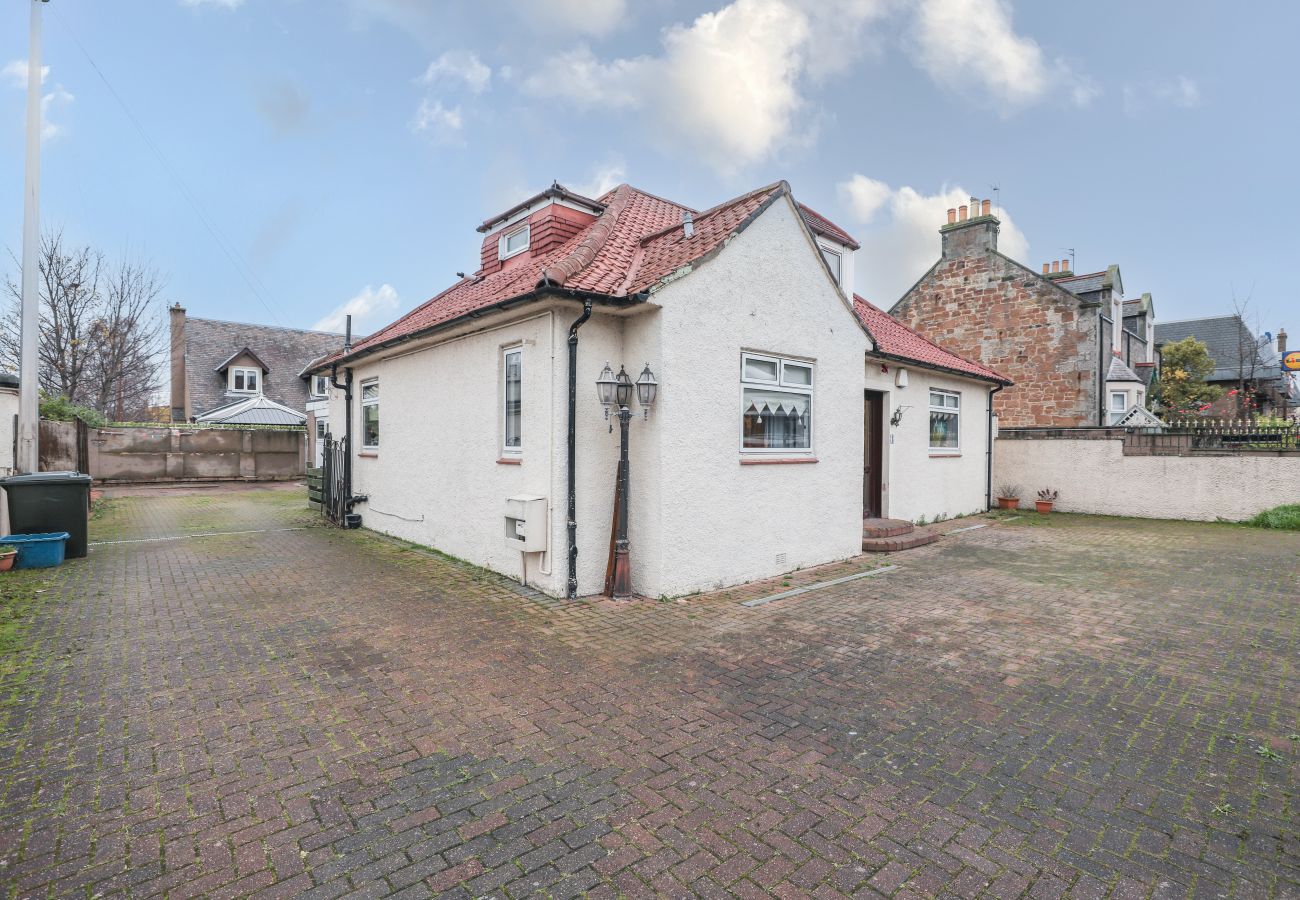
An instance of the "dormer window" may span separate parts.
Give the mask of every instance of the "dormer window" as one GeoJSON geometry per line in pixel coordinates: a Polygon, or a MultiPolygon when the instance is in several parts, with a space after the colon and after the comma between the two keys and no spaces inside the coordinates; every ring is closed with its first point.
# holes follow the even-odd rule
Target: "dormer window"
{"type": "Polygon", "coordinates": [[[503,260],[528,250],[530,242],[530,226],[526,224],[524,226],[504,234],[499,241],[499,258],[503,260]]]}
{"type": "Polygon", "coordinates": [[[229,389],[234,392],[243,393],[259,393],[260,372],[257,368],[231,367],[229,371],[229,389]]]}
{"type": "Polygon", "coordinates": [[[842,257],[840,252],[833,250],[826,246],[818,244],[820,251],[837,283],[841,283],[842,279],[842,257]]]}

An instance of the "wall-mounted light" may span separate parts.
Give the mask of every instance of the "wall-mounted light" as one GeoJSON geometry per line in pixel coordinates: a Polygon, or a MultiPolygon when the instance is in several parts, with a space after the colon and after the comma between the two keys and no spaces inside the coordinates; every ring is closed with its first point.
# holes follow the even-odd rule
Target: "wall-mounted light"
{"type": "Polygon", "coordinates": [[[904,410],[911,408],[910,406],[905,406],[901,405],[896,408],[891,417],[890,422],[891,426],[897,427],[901,424],[903,417],[904,410]]]}
{"type": "Polygon", "coordinates": [[[906,388],[908,385],[908,370],[905,368],[899,368],[896,372],[896,376],[895,380],[897,388],[906,388]]]}

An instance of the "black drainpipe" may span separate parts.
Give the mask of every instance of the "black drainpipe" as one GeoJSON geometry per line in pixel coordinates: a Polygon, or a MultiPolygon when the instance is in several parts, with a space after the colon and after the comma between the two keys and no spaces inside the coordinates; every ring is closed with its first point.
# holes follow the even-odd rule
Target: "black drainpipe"
{"type": "Polygon", "coordinates": [[[996,394],[1004,389],[1005,385],[999,385],[989,392],[988,399],[988,418],[986,464],[986,485],[987,489],[986,506],[989,510],[993,508],[992,476],[993,466],[993,451],[994,437],[993,428],[994,412],[993,399],[996,394]]]}
{"type": "Polygon", "coordinates": [[[585,300],[582,314],[570,326],[568,337],[568,420],[567,453],[568,512],[567,519],[568,545],[568,565],[567,598],[572,599],[577,597],[577,562],[576,481],[576,411],[578,330],[592,315],[592,299],[585,300]]]}
{"type": "MultiPolygon", "coordinates": [[[[363,498],[354,497],[352,491],[353,416],[352,412],[353,390],[353,371],[351,367],[345,368],[345,380],[342,384],[338,380],[338,365],[336,361],[331,368],[331,383],[334,388],[343,390],[345,394],[345,439],[346,451],[344,457],[343,492],[347,499],[344,505],[345,521],[338,524],[345,524],[347,515],[356,503],[363,498]]],[[[351,315],[346,317],[346,328],[344,350],[345,355],[350,352],[352,343],[351,332],[351,315]]]]}

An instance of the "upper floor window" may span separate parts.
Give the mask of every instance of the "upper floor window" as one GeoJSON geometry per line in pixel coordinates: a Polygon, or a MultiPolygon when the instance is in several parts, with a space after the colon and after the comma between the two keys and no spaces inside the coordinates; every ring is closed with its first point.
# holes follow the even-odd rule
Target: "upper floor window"
{"type": "Polygon", "coordinates": [[[328,376],[322,375],[313,375],[311,382],[311,394],[315,397],[326,397],[328,394],[329,381],[328,376]]]}
{"type": "Polygon", "coordinates": [[[1109,424],[1114,425],[1123,419],[1128,410],[1128,405],[1127,392],[1121,391],[1110,392],[1109,407],[1109,424]]]}
{"type": "Polygon", "coordinates": [[[525,224],[522,228],[518,228],[503,235],[499,241],[499,258],[504,259],[514,256],[527,250],[530,242],[530,226],[525,224]]]}
{"type": "Polygon", "coordinates": [[[522,454],[522,348],[517,347],[505,350],[503,354],[504,383],[503,408],[503,454],[511,456],[516,456],[522,454]]]}
{"type": "Polygon", "coordinates": [[[377,449],[379,445],[379,385],[377,379],[369,379],[361,383],[362,439],[362,445],[364,449],[377,449]]]}
{"type": "Polygon", "coordinates": [[[257,393],[260,389],[260,370],[256,368],[236,367],[231,367],[229,371],[229,390],[244,393],[257,393]]]}
{"type": "Polygon", "coordinates": [[[956,451],[960,449],[959,435],[960,429],[960,393],[941,390],[931,390],[929,394],[930,422],[930,440],[929,445],[932,451],[956,451]]]}
{"type": "Polygon", "coordinates": [[[741,391],[742,395],[741,436],[742,451],[811,450],[811,426],[813,375],[813,364],[805,361],[742,352],[741,365],[741,391]]]}
{"type": "Polygon", "coordinates": [[[823,245],[819,245],[820,251],[835,279],[838,284],[842,281],[842,256],[840,252],[831,249],[823,245]]]}

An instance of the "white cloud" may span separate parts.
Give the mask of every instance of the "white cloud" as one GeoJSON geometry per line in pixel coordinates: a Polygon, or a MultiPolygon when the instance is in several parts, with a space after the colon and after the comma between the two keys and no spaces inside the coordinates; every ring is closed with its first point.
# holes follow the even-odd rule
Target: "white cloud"
{"type": "Polygon", "coordinates": [[[245,0],[181,0],[182,5],[193,8],[199,8],[207,6],[233,10],[241,6],[245,0]]]}
{"type": "Polygon", "coordinates": [[[423,75],[418,79],[418,83],[426,85],[449,81],[462,83],[475,94],[481,93],[488,88],[492,74],[491,68],[484,64],[475,53],[463,50],[454,50],[445,52],[430,64],[423,75]]]}
{"type": "Polygon", "coordinates": [[[1130,116],[1137,116],[1151,105],[1171,106],[1182,109],[1193,109],[1201,104],[1201,94],[1198,82],[1189,76],[1181,75],[1138,84],[1126,84],[1122,90],[1124,112],[1130,116]]]}
{"type": "Polygon", "coordinates": [[[858,220],[864,223],[869,222],[884,205],[888,202],[892,195],[892,189],[885,183],[860,174],[854,174],[851,178],[837,186],[842,198],[858,220]]]}
{"type": "MultiPolygon", "coordinates": [[[[27,59],[19,59],[8,62],[0,71],[0,75],[9,85],[26,90],[28,83],[28,72],[29,64],[27,59]]],[[[50,71],[50,66],[42,66],[41,73],[41,80],[42,86],[46,81],[50,71]]]]}
{"type": "Polygon", "coordinates": [[[463,116],[459,106],[449,108],[444,106],[441,101],[425,98],[421,102],[410,124],[411,130],[418,134],[424,134],[436,143],[451,144],[462,142],[463,116]]]}
{"type": "MultiPolygon", "coordinates": [[[[888,213],[880,224],[856,234],[863,247],[856,253],[855,270],[858,291],[869,300],[885,309],[891,307],[940,256],[939,228],[946,222],[946,209],[968,203],[971,194],[960,187],[945,188],[934,194],[924,194],[908,186],[892,189],[883,183],[860,175],[855,175],[838,185],[846,206],[858,221],[867,222],[884,210],[888,213]],[[885,200],[879,197],[881,187],[887,192],[885,200]],[[868,201],[859,207],[860,196],[868,201]],[[868,189],[855,190],[863,185],[871,185],[868,189]]],[[[1029,249],[1027,240],[1005,209],[995,211],[1000,221],[999,251],[1024,263],[1029,249]]]]}
{"type": "Polygon", "coordinates": [[[1052,84],[1054,74],[1035,40],[1017,34],[1012,25],[1011,11],[1006,0],[922,0],[916,11],[916,31],[920,64],[935,81],[950,89],[965,90],[974,79],[997,100],[1014,105],[1022,105],[1040,99],[1052,84]]]}
{"type": "Polygon", "coordinates": [[[534,25],[554,31],[602,36],[625,24],[628,18],[626,0],[516,0],[514,5],[531,19],[534,25]]]}
{"type": "Polygon", "coordinates": [[[626,165],[620,160],[608,162],[595,168],[586,181],[571,185],[571,189],[578,194],[590,198],[598,198],[613,188],[626,181],[626,165]]]}
{"type": "Polygon", "coordinates": [[[51,121],[50,114],[55,107],[65,108],[74,102],[75,97],[59,84],[42,97],[41,106],[42,123],[41,128],[41,140],[49,140],[61,136],[67,132],[67,127],[51,121]]]}
{"type": "Polygon", "coordinates": [[[314,324],[312,328],[316,330],[339,332],[344,330],[347,316],[352,314],[354,334],[364,334],[387,323],[387,319],[397,310],[399,301],[397,293],[391,285],[384,283],[377,290],[368,285],[353,297],[333,310],[314,324]]]}
{"type": "Polygon", "coordinates": [[[806,68],[812,31],[807,15],[785,0],[736,0],[720,10],[702,15],[689,25],[676,25],[664,30],[660,55],[600,61],[584,46],[552,58],[525,82],[525,89],[538,96],[559,97],[580,107],[646,108],[650,118],[649,133],[663,144],[692,152],[721,172],[729,173],[764,158],[786,141],[804,102],[797,85],[806,68]]]}

